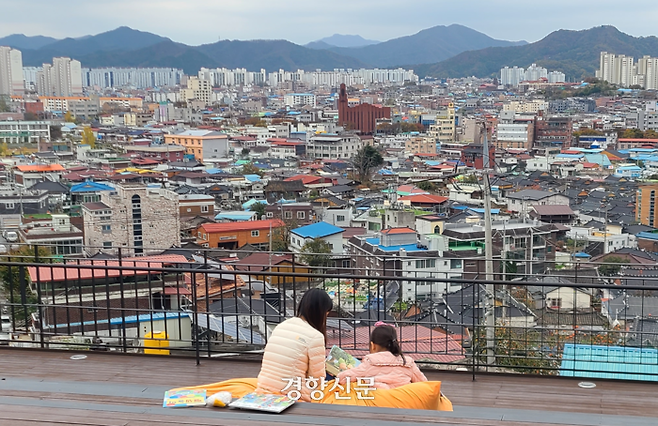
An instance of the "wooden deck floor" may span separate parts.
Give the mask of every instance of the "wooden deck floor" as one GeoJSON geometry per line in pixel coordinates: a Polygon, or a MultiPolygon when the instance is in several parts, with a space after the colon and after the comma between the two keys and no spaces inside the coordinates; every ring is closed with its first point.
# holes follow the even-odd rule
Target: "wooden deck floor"
{"type": "Polygon", "coordinates": [[[582,389],[577,385],[580,380],[521,376],[479,375],[475,383],[469,373],[447,372],[426,372],[429,380],[442,380],[442,390],[452,401],[456,410],[452,413],[328,406],[317,404],[297,404],[281,415],[275,415],[208,408],[175,410],[161,408],[163,391],[177,386],[196,385],[238,377],[256,377],[260,363],[235,359],[205,360],[197,367],[193,359],[94,353],[87,352],[85,360],[70,360],[72,352],[65,352],[7,349],[2,348],[0,354],[0,425],[52,425],[137,426],[158,424],[167,425],[247,425],[266,424],[285,425],[360,425],[386,426],[403,423],[455,425],[609,425],[635,426],[658,424],[658,411],[655,400],[658,384],[598,381],[595,389],[582,389]]]}

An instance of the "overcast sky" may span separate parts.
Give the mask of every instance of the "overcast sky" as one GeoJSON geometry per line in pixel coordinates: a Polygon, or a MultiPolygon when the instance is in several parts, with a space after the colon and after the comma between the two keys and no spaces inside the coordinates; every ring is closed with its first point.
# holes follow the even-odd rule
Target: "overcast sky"
{"type": "Polygon", "coordinates": [[[498,0],[418,0],[411,2],[384,0],[333,0],[329,1],[289,0],[278,1],[264,0],[207,0],[200,2],[180,0],[72,0],[63,1],[43,0],[0,0],[0,36],[18,33],[29,35],[45,35],[58,38],[75,37],[107,31],[123,25],[168,37],[175,41],[195,45],[214,42],[220,39],[285,39],[301,44],[335,34],[358,34],[368,39],[385,40],[411,34],[432,26],[459,23],[499,39],[537,41],[556,29],[584,29],[602,25],[614,25],[622,31],[635,36],[655,35],[655,18],[658,14],[658,0],[636,0],[630,8],[625,2],[606,0],[554,0],[550,2],[505,2],[498,0]]]}

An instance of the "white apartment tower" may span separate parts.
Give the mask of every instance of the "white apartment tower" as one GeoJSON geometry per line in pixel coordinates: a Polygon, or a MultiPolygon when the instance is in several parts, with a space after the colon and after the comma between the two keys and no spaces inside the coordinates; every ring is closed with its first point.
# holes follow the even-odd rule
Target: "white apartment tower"
{"type": "Polygon", "coordinates": [[[537,81],[543,78],[548,78],[548,70],[533,63],[532,65],[525,70],[524,81],[537,81]]]}
{"type": "Polygon", "coordinates": [[[519,68],[515,66],[512,68],[505,66],[501,71],[501,76],[500,83],[504,86],[513,86],[515,87],[519,85],[519,83],[525,79],[525,73],[523,68],[519,68]]]}
{"type": "Polygon", "coordinates": [[[42,69],[37,75],[36,87],[38,94],[48,96],[68,96],[79,95],[83,93],[82,86],[82,69],[79,61],[64,57],[53,58],[53,64],[44,64],[42,69]]]}
{"type": "Polygon", "coordinates": [[[23,74],[22,55],[21,51],[5,46],[0,46],[0,95],[23,95],[25,86],[23,74]]]}

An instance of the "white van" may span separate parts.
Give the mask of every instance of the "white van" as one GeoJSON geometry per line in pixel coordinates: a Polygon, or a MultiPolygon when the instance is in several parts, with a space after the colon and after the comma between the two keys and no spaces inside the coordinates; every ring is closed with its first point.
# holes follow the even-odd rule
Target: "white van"
{"type": "Polygon", "coordinates": [[[4,234],[4,238],[9,242],[14,242],[18,241],[18,235],[16,232],[12,231],[5,231],[4,234]]]}

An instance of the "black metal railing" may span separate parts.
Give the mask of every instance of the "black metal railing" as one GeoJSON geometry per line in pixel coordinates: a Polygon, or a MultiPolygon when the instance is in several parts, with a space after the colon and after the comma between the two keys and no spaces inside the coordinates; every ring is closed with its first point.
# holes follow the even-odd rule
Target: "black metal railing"
{"type": "Polygon", "coordinates": [[[51,349],[78,349],[135,353],[187,355],[197,359],[261,352],[276,325],[293,315],[301,295],[310,288],[323,288],[332,298],[335,306],[328,320],[327,347],[337,345],[359,357],[367,353],[369,335],[377,320],[396,324],[403,351],[420,363],[437,368],[532,374],[658,381],[658,266],[618,264],[569,263],[565,265],[542,260],[496,260],[492,280],[485,280],[483,258],[438,258],[431,262],[417,263],[418,257],[382,256],[379,266],[354,269],[360,255],[350,255],[347,268],[343,256],[261,253],[261,262],[238,261],[234,258],[211,260],[209,251],[129,258],[120,255],[111,259],[57,259],[34,247],[18,256],[5,256],[0,263],[0,276],[4,295],[0,295],[0,308],[3,320],[0,344],[51,349]],[[539,266],[543,273],[528,274],[519,271],[535,271],[539,266]]]}

